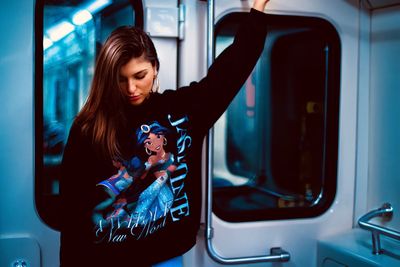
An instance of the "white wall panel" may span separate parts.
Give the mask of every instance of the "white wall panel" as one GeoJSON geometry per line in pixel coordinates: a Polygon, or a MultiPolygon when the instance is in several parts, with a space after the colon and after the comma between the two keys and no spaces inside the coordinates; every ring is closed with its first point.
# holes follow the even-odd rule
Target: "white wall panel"
{"type": "MultiPolygon", "coordinates": [[[[31,254],[40,253],[43,267],[53,267],[58,265],[59,243],[59,234],[43,224],[36,212],[34,201],[34,82],[34,2],[30,0],[21,0],[19,1],[10,1],[6,4],[2,4],[0,10],[0,31],[2,36],[0,46],[0,175],[1,200],[0,205],[0,238],[4,247],[0,252],[0,257],[40,258],[40,255],[35,256],[31,254]],[[23,239],[28,241],[22,242],[18,252],[8,247],[23,239]],[[39,246],[35,246],[35,251],[27,249],[30,245],[37,242],[39,246]],[[3,255],[8,251],[14,255],[3,255]]],[[[36,260],[28,267],[39,267],[36,260]]]]}
{"type": "Polygon", "coordinates": [[[378,208],[384,202],[390,202],[393,206],[395,210],[393,220],[388,225],[395,229],[400,230],[400,133],[400,6],[373,11],[371,21],[371,62],[370,85],[370,139],[369,164],[368,209],[378,208]]]}

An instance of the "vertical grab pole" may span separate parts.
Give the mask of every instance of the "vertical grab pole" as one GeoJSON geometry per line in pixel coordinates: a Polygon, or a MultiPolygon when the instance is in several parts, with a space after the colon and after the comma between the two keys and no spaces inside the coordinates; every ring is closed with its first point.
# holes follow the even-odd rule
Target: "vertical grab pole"
{"type": "MultiPolygon", "coordinates": [[[[262,262],[286,262],[290,260],[290,254],[286,251],[279,247],[274,247],[270,249],[270,255],[265,255],[248,257],[226,258],[219,255],[214,249],[212,242],[213,235],[212,220],[212,198],[213,154],[212,150],[213,148],[213,129],[210,129],[207,139],[207,173],[206,181],[207,179],[206,188],[206,221],[205,228],[206,249],[210,257],[215,261],[221,264],[244,264],[262,262]]],[[[214,20],[215,4],[214,0],[208,0],[207,3],[207,68],[210,67],[214,59],[214,20]]]]}
{"type": "Polygon", "coordinates": [[[213,47],[214,43],[214,21],[215,5],[214,0],[208,0],[207,3],[207,68],[209,68],[212,64],[214,60],[214,51],[213,47]]]}
{"type": "MultiPolygon", "coordinates": [[[[206,195],[206,232],[206,247],[208,252],[210,253],[210,247],[212,247],[211,241],[213,237],[212,218],[212,188],[213,154],[212,152],[213,148],[213,128],[211,128],[208,135],[207,140],[207,158],[206,195]]],[[[207,3],[207,69],[212,65],[214,58],[214,51],[213,47],[214,43],[214,17],[215,5],[214,0],[208,0],[207,3]]]]}

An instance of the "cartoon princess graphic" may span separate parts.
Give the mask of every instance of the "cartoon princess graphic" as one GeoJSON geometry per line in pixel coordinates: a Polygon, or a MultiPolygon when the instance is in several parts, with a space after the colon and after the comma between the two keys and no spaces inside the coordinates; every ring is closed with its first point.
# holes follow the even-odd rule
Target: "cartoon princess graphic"
{"type": "Polygon", "coordinates": [[[97,185],[103,188],[109,197],[96,206],[93,213],[93,221],[98,224],[101,220],[105,224],[113,218],[117,218],[121,221],[132,221],[140,225],[144,225],[150,220],[154,221],[166,217],[174,199],[174,195],[168,182],[172,172],[177,168],[174,162],[174,155],[170,152],[166,151],[168,129],[162,126],[157,122],[152,122],[148,124],[144,124],[136,131],[137,143],[138,148],[147,156],[147,160],[143,161],[137,155],[127,161],[113,163],[118,169],[118,173],[107,179],[97,185]]]}

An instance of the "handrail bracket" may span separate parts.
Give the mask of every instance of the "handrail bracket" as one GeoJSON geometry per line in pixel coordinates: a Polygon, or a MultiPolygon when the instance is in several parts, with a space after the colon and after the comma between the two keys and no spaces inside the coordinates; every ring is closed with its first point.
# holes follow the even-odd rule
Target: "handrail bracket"
{"type": "Polygon", "coordinates": [[[389,203],[385,203],[379,208],[371,211],[361,217],[358,221],[360,228],[371,231],[372,237],[372,253],[379,256],[383,251],[381,247],[380,236],[381,234],[400,241],[400,232],[378,225],[368,222],[373,218],[377,217],[381,217],[387,221],[391,220],[393,213],[393,206],[389,203]]]}

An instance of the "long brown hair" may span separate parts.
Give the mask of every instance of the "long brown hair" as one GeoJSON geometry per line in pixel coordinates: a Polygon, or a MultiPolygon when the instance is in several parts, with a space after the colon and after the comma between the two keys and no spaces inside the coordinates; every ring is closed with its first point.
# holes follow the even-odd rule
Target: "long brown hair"
{"type": "Polygon", "coordinates": [[[106,156],[109,156],[114,159],[122,157],[117,138],[117,131],[123,127],[127,119],[124,110],[129,104],[126,97],[126,93],[119,87],[119,72],[121,67],[126,64],[133,58],[144,56],[145,59],[150,61],[158,70],[159,66],[159,62],[155,48],[153,43],[148,35],[140,29],[135,27],[124,26],[118,28],[112,32],[101,49],[96,63],[94,75],[89,95],[83,107],[76,117],[76,121],[81,127],[83,134],[91,134],[94,145],[106,156]]]}

